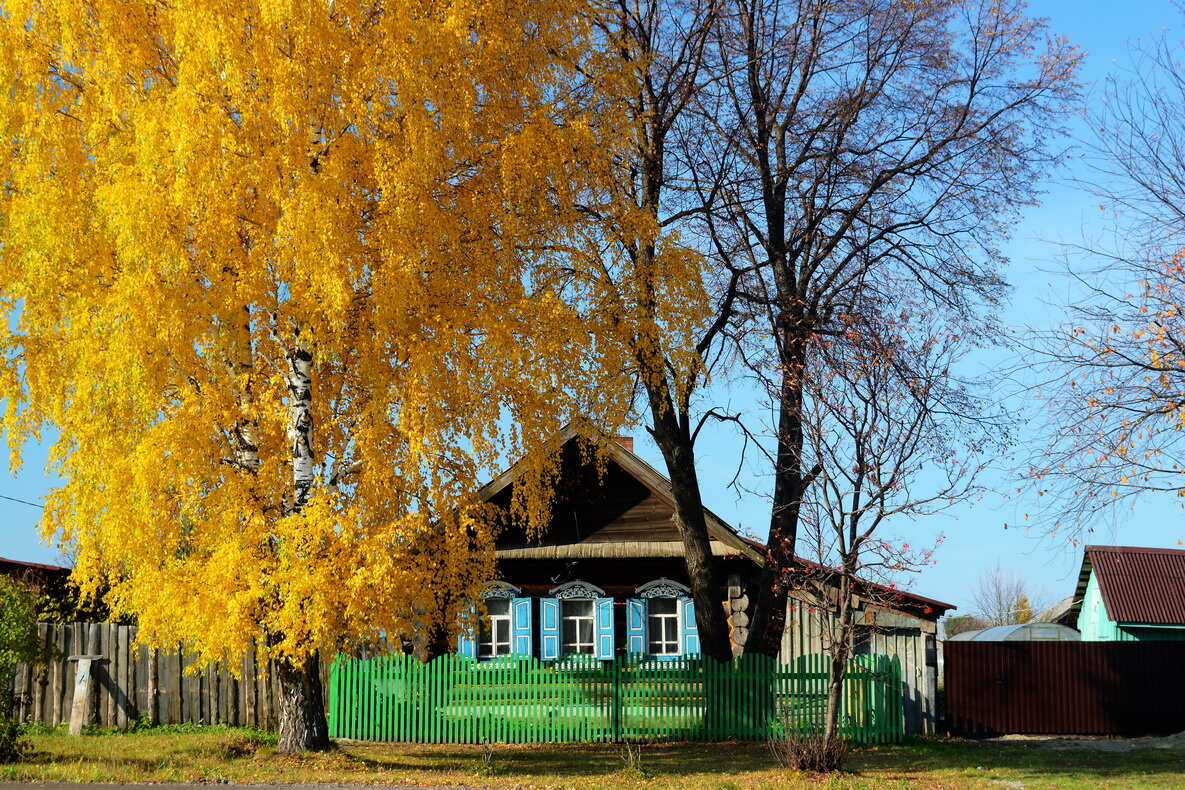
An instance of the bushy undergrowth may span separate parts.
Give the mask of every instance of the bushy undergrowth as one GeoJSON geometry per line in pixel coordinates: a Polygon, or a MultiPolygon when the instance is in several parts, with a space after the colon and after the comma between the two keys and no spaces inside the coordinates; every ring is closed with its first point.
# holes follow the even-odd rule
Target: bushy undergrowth
{"type": "Polygon", "coordinates": [[[19,663],[36,664],[46,659],[46,650],[38,636],[35,603],[35,597],[15,580],[5,576],[0,576],[0,690],[0,741],[0,763],[16,762],[32,747],[24,737],[24,728],[15,718],[16,698],[8,689],[19,663]]]}
{"type": "Polygon", "coordinates": [[[785,769],[823,773],[828,773],[839,770],[848,756],[848,744],[843,738],[834,738],[829,741],[821,731],[786,727],[783,733],[769,740],[769,748],[776,762],[785,769]]]}
{"type": "Polygon", "coordinates": [[[9,715],[0,716],[0,764],[15,762],[21,759],[31,748],[31,744],[26,740],[23,726],[9,715]]]}

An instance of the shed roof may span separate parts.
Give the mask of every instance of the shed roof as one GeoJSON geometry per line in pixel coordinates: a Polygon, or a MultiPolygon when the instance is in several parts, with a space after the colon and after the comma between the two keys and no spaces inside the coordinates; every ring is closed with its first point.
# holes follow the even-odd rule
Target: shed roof
{"type": "Polygon", "coordinates": [[[1096,578],[1108,617],[1118,623],[1137,623],[1163,625],[1185,624],[1185,550],[1144,547],[1112,546],[1086,546],[1072,612],[1077,617],[1092,570],[1096,578]]]}

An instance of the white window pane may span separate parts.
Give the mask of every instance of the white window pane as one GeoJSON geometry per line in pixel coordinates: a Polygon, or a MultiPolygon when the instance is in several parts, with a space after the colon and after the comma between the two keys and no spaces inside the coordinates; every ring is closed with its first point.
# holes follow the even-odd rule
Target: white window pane
{"type": "Polygon", "coordinates": [[[510,613],[511,601],[507,599],[486,599],[487,615],[481,619],[478,647],[478,657],[483,659],[511,654],[511,630],[510,613]]]}
{"type": "Polygon", "coordinates": [[[561,624],[562,654],[594,654],[595,621],[593,617],[594,603],[591,599],[563,599],[561,603],[561,624]]]}
{"type": "Polygon", "coordinates": [[[678,600],[671,598],[650,598],[648,602],[647,631],[648,643],[647,652],[653,655],[676,655],[680,654],[678,600]]]}

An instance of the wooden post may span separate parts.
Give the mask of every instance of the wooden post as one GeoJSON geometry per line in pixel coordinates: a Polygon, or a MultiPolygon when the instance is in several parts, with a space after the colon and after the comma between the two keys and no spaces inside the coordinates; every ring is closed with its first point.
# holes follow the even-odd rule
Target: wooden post
{"type": "Polygon", "coordinates": [[[102,655],[89,654],[70,656],[68,661],[78,661],[78,667],[75,677],[75,683],[69,728],[68,733],[72,736],[80,735],[82,728],[87,722],[91,700],[92,680],[91,665],[93,661],[103,659],[102,655]]]}
{"type": "Polygon", "coordinates": [[[156,648],[150,648],[146,650],[148,657],[148,701],[147,706],[149,723],[154,726],[160,723],[160,716],[158,704],[159,688],[158,664],[159,660],[159,654],[156,648]]]}

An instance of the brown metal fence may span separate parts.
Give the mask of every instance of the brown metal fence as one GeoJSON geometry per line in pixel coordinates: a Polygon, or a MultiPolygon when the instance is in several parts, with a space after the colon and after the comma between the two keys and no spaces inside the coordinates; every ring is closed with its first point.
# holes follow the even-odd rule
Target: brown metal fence
{"type": "Polygon", "coordinates": [[[1170,734],[1185,730],[1185,642],[948,642],[944,644],[946,728],[958,735],[1037,734],[1066,734],[1134,736],[1170,734]]]}

